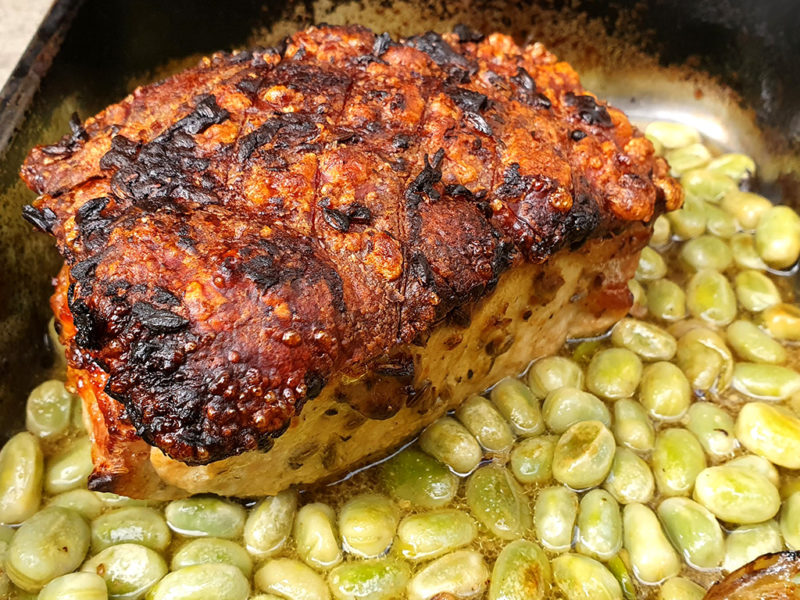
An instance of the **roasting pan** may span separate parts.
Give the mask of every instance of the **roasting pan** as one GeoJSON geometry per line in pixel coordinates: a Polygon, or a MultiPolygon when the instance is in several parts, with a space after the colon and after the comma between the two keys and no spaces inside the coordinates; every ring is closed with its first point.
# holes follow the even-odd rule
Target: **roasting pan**
{"type": "Polygon", "coordinates": [[[160,78],[195,63],[203,54],[258,44],[273,44],[292,31],[312,23],[360,23],[376,30],[404,36],[430,29],[449,30],[460,21],[480,31],[504,31],[521,41],[538,40],[576,67],[586,86],[626,111],[635,122],[655,118],[678,119],[694,125],[721,148],[741,150],[757,158],[762,178],[754,184],[762,194],[800,208],[800,16],[793,0],[668,0],[603,2],[599,0],[534,2],[491,0],[382,1],[378,0],[306,0],[294,2],[155,0],[57,0],[0,96],[0,417],[2,441],[23,426],[24,402],[28,391],[45,377],[48,368],[45,330],[50,311],[47,301],[60,261],[48,236],[36,235],[20,215],[21,206],[34,198],[16,175],[23,157],[33,144],[55,141],[68,130],[68,118],[75,111],[84,119],[123,97],[137,85],[160,78]]]}

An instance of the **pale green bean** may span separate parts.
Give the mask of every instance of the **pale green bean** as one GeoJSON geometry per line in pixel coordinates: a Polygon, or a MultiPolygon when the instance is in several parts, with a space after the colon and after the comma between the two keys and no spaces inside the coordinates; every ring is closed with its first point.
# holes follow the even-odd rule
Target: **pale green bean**
{"type": "Polygon", "coordinates": [[[800,492],[795,492],[785,500],[781,510],[780,521],[781,532],[788,547],[793,550],[800,550],[800,492]]]}
{"type": "Polygon", "coordinates": [[[755,524],[769,519],[776,515],[780,507],[780,497],[777,488],[764,476],[759,473],[729,466],[708,467],[697,475],[694,490],[694,499],[717,516],[721,520],[738,524],[755,524]]]}
{"type": "Polygon", "coordinates": [[[689,170],[681,176],[681,184],[686,194],[698,199],[714,203],[718,203],[727,193],[737,189],[736,182],[731,178],[725,174],[703,169],[689,170]]]}
{"type": "Polygon", "coordinates": [[[120,508],[106,513],[91,521],[92,551],[96,553],[112,545],[124,543],[137,543],[160,552],[164,552],[171,542],[171,534],[163,516],[159,511],[151,508],[134,506],[120,508]]]}
{"type": "Polygon", "coordinates": [[[635,576],[645,584],[655,585],[679,573],[681,566],[680,558],[668,540],[655,513],[649,508],[641,504],[633,503],[625,506],[623,512],[623,543],[629,554],[635,576]]]}
{"type": "Polygon", "coordinates": [[[550,356],[538,360],[531,365],[528,374],[528,384],[534,395],[538,398],[544,398],[550,391],[566,386],[583,389],[584,385],[584,373],[580,366],[572,360],[558,356],[550,356]]]}
{"type": "Polygon", "coordinates": [[[88,437],[82,437],[75,440],[61,453],[47,461],[44,478],[45,490],[50,494],[56,494],[78,488],[86,488],[88,477],[92,471],[93,466],[91,454],[91,444],[88,437]]]}
{"type": "Polygon", "coordinates": [[[544,424],[539,403],[528,386],[518,379],[507,377],[496,384],[491,391],[490,398],[504,418],[509,422],[513,431],[519,436],[528,437],[538,435],[544,431],[544,424]]]}
{"type": "Polygon", "coordinates": [[[328,581],[334,597],[338,600],[391,600],[401,597],[410,578],[410,571],[408,566],[404,563],[387,559],[382,560],[360,561],[341,565],[333,569],[328,576],[328,581]]]}
{"type": "Polygon", "coordinates": [[[741,393],[753,398],[773,401],[786,399],[800,391],[800,373],[787,367],[769,364],[751,363],[737,363],[734,368],[732,382],[732,387],[741,393]]]}
{"type": "Polygon", "coordinates": [[[691,400],[691,390],[688,380],[682,371],[672,363],[666,362],[656,362],[644,368],[640,387],[639,400],[650,416],[661,421],[674,421],[683,417],[688,410],[691,400]]]}
{"type": "Polygon", "coordinates": [[[399,524],[397,533],[398,539],[398,549],[405,558],[415,561],[435,558],[469,544],[476,538],[478,533],[477,526],[472,518],[463,511],[450,509],[420,513],[406,516],[399,524]]]}
{"type": "Polygon", "coordinates": [[[608,560],[618,553],[622,546],[622,522],[620,508],[613,496],[603,489],[592,489],[581,498],[577,522],[576,541],[576,551],[602,561],[608,560]]]}
{"type": "Polygon", "coordinates": [[[646,360],[670,360],[676,352],[677,342],[674,337],[662,328],[656,325],[635,319],[625,318],[618,322],[612,331],[611,340],[614,345],[628,349],[646,360]]]}
{"type": "Polygon", "coordinates": [[[655,438],[655,432],[653,426],[648,417],[645,409],[639,402],[629,399],[620,399],[614,403],[614,422],[612,430],[616,439],[617,443],[637,451],[644,452],[652,450],[655,438]]]}
{"type": "Polygon", "coordinates": [[[749,311],[758,312],[762,311],[781,302],[781,297],[777,288],[771,279],[759,271],[750,269],[742,271],[736,275],[734,282],[737,299],[740,305],[749,311]]]}
{"type": "Polygon", "coordinates": [[[605,403],[592,394],[575,388],[565,386],[548,393],[543,405],[543,413],[544,421],[550,431],[561,434],[574,424],[581,421],[594,420],[600,421],[608,427],[611,427],[611,414],[605,403]]]}
{"type": "Polygon", "coordinates": [[[788,206],[780,205],[771,207],[760,214],[755,233],[755,246],[760,257],[769,265],[777,269],[787,269],[796,263],[800,254],[800,216],[788,206]]]}
{"type": "Polygon", "coordinates": [[[552,436],[543,436],[524,440],[515,445],[510,455],[510,468],[516,479],[522,483],[535,484],[544,484],[552,478],[552,462],[557,438],[552,436]]]}
{"type": "Polygon", "coordinates": [[[218,538],[198,538],[188,542],[182,546],[173,554],[169,568],[174,571],[190,566],[208,564],[227,564],[237,567],[245,577],[249,578],[253,569],[253,562],[250,556],[242,546],[232,541],[218,538]]]}
{"type": "Polygon", "coordinates": [[[684,262],[697,271],[708,268],[716,270],[721,272],[730,267],[733,261],[732,253],[726,242],[714,235],[703,235],[683,243],[680,252],[680,256],[684,262]]]}
{"type": "Polygon", "coordinates": [[[758,363],[781,364],[787,361],[787,353],[783,346],[750,321],[738,320],[730,324],[726,331],[727,339],[734,351],[743,359],[758,363]]]}
{"type": "Polygon", "coordinates": [[[603,564],[591,558],[577,554],[565,554],[555,558],[552,562],[553,579],[556,587],[564,596],[568,600],[622,600],[623,596],[620,585],[614,576],[603,564]]]}
{"type": "Polygon", "coordinates": [[[15,585],[29,592],[36,592],[51,580],[74,570],[82,563],[88,549],[90,535],[88,525],[78,513],[62,507],[47,507],[26,520],[16,532],[10,542],[4,566],[9,577],[15,585]]]}
{"type": "Polygon", "coordinates": [[[678,176],[690,170],[700,168],[708,164],[712,158],[710,152],[703,144],[697,143],[688,146],[667,151],[665,155],[671,169],[671,174],[678,176]]]}
{"type": "Polygon", "coordinates": [[[800,418],[785,408],[762,402],[749,402],[742,407],[736,420],[735,429],[736,436],[745,448],[777,465],[792,469],[800,469],[800,418]]]}
{"type": "Polygon", "coordinates": [[[683,371],[692,387],[702,391],[707,391],[713,389],[718,392],[722,392],[729,386],[733,373],[733,357],[724,340],[715,332],[704,327],[697,327],[688,331],[679,338],[675,361],[678,367],[683,371]]]}
{"type": "Polygon", "coordinates": [[[655,488],[655,483],[653,475],[648,464],[632,451],[626,448],[617,447],[611,470],[603,485],[604,489],[610,492],[620,504],[638,503],[647,503],[652,499],[655,488]]]}
{"type": "Polygon", "coordinates": [[[413,576],[407,587],[408,600],[428,600],[441,593],[445,598],[448,593],[457,598],[470,598],[479,597],[484,593],[490,574],[481,554],[477,552],[468,550],[460,550],[439,558],[430,563],[413,576]]]}
{"type": "Polygon", "coordinates": [[[393,543],[399,520],[399,511],[396,505],[389,499],[383,496],[375,494],[364,494],[354,497],[347,501],[341,509],[339,516],[339,530],[344,547],[349,552],[357,556],[365,558],[375,558],[385,553],[393,543]]]}
{"type": "Polygon", "coordinates": [[[684,290],[679,286],[673,282],[667,279],[661,279],[659,280],[650,282],[647,287],[647,306],[648,310],[653,316],[666,321],[673,321],[683,319],[686,315],[686,302],[684,290]]]}
{"type": "Polygon", "coordinates": [[[766,270],[768,267],[760,257],[756,251],[754,238],[751,233],[735,233],[729,240],[734,262],[740,269],[750,269],[762,271],[766,270]]]}
{"type": "Polygon", "coordinates": [[[166,563],[162,557],[152,549],[138,544],[124,543],[107,548],[86,561],[80,569],[84,572],[91,573],[101,576],[105,581],[111,600],[141,600],[153,586],[166,575],[168,571],[166,563]]]}
{"type": "Polygon", "coordinates": [[[473,395],[461,403],[456,410],[456,417],[470,432],[484,449],[489,452],[501,453],[509,450],[514,440],[514,436],[509,425],[494,405],[487,399],[477,395],[473,395]]]}
{"type": "Polygon", "coordinates": [[[553,474],[555,479],[576,490],[581,490],[599,485],[607,476],[611,468],[615,452],[615,442],[612,433],[600,421],[584,421],[572,425],[559,439],[554,452],[553,465],[553,474]]]}
{"type": "Polygon", "coordinates": [[[26,431],[15,435],[0,449],[0,523],[20,523],[35,514],[41,502],[43,471],[43,455],[37,438],[26,431]]]}
{"type": "Polygon", "coordinates": [[[243,531],[243,541],[249,553],[258,558],[264,558],[274,555],[282,549],[290,535],[297,508],[297,494],[291,489],[280,493],[275,496],[267,497],[260,501],[250,512],[245,523],[243,531]]]}
{"type": "Polygon", "coordinates": [[[696,272],[689,281],[686,294],[687,308],[692,315],[714,326],[725,326],[735,319],[737,312],[737,302],[735,293],[728,279],[718,271],[712,269],[704,268],[696,272]]]}
{"type": "Polygon", "coordinates": [[[235,539],[242,535],[246,518],[246,511],[238,504],[212,495],[199,495],[170,502],[165,509],[166,520],[172,530],[178,533],[188,536],[205,536],[235,539]]]}
{"type": "Polygon", "coordinates": [[[588,389],[593,393],[602,398],[613,400],[631,397],[637,389],[642,373],[642,362],[636,354],[624,348],[610,348],[599,352],[593,357],[587,370],[586,381],[588,389]]]}
{"type": "Polygon", "coordinates": [[[667,498],[659,504],[657,511],[668,537],[675,548],[682,554],[685,561],[694,568],[701,569],[712,569],[717,567],[721,564],[725,554],[724,541],[722,530],[714,515],[704,507],[688,498],[679,497],[667,498]]]}
{"type": "Polygon", "coordinates": [[[278,558],[270,560],[256,571],[254,581],[258,589],[275,594],[287,600],[330,600],[330,591],[324,579],[308,566],[296,560],[285,558],[278,558]]]}
{"type": "Polygon", "coordinates": [[[48,380],[33,389],[28,397],[26,405],[26,429],[41,438],[56,438],[64,434],[69,429],[73,396],[66,389],[62,381],[54,380],[48,380]]]}
{"type": "Polygon", "coordinates": [[[415,448],[407,448],[383,464],[380,471],[382,480],[390,494],[399,502],[427,508],[438,508],[449,504],[456,494],[458,487],[458,479],[445,465],[429,455],[415,448]]]}
{"type": "Polygon", "coordinates": [[[635,275],[636,279],[640,281],[650,281],[662,278],[667,274],[667,267],[663,257],[659,253],[648,246],[642,249],[635,275]]]}
{"type": "Polygon", "coordinates": [[[507,545],[499,555],[492,571],[488,600],[543,600],[548,593],[552,577],[550,565],[547,557],[540,547],[528,540],[517,540],[507,545]]]}
{"type": "Polygon", "coordinates": [[[79,513],[85,518],[90,521],[100,516],[103,510],[103,505],[96,493],[88,490],[80,489],[75,489],[55,496],[48,501],[48,506],[59,506],[72,509],[79,513]]]}
{"type": "Polygon", "coordinates": [[[250,592],[250,586],[247,580],[238,568],[225,564],[208,564],[186,567],[165,576],[151,591],[148,595],[148,600],[205,600],[213,598],[215,600],[247,600],[250,592]]]}
{"type": "Polygon", "coordinates": [[[687,429],[694,434],[708,455],[715,460],[720,460],[732,456],[738,447],[734,431],[734,420],[726,411],[717,405],[710,402],[695,402],[688,411],[688,418],[687,429]]]}
{"type": "Polygon", "coordinates": [[[771,209],[773,205],[770,201],[762,196],[753,193],[740,191],[736,190],[728,193],[723,198],[721,202],[721,207],[732,215],[745,230],[752,230],[756,228],[762,214],[771,209]]]}
{"type": "Polygon", "coordinates": [[[703,600],[706,594],[706,590],[696,583],[688,579],[681,577],[672,577],[663,583],[659,591],[659,600],[703,600]]]}
{"type": "Polygon", "coordinates": [[[71,573],[57,578],[48,583],[39,593],[38,600],[108,600],[108,593],[104,579],[98,575],[90,573],[71,573]]]}
{"type": "Polygon", "coordinates": [[[759,322],[773,338],[784,341],[796,342],[800,341],[800,308],[794,304],[782,303],[770,307],[763,311],[759,317],[759,322]]]}
{"type": "Polygon", "coordinates": [[[322,503],[311,503],[301,507],[294,520],[294,537],[297,554],[306,563],[312,567],[322,570],[328,569],[340,563],[343,557],[338,534],[335,525],[335,513],[331,507],[322,503]]]}
{"type": "Polygon", "coordinates": [[[486,465],[476,470],[467,480],[466,491],[466,501],[473,514],[482,525],[499,538],[509,540],[521,537],[530,524],[531,518],[527,498],[507,469],[493,465],[486,465]]]}
{"type": "Polygon", "coordinates": [[[443,417],[428,426],[420,435],[419,444],[424,451],[450,467],[456,474],[463,475],[471,473],[478,465],[483,455],[481,448],[474,436],[460,423],[451,417],[443,417]]]}
{"type": "Polygon", "coordinates": [[[744,154],[738,153],[726,153],[714,158],[708,165],[707,169],[714,174],[726,176],[737,182],[753,177],[756,172],[756,165],[752,158],[744,154]]]}
{"type": "Polygon", "coordinates": [[[658,489],[662,496],[686,496],[690,494],[695,483],[696,478],[706,467],[706,459],[702,446],[694,435],[685,429],[678,428],[664,429],[657,435],[653,454],[651,459],[655,478],[658,489]]]}
{"type": "Polygon", "coordinates": [[[726,572],[731,572],[745,565],[761,555],[779,551],[783,549],[783,542],[779,525],[771,520],[766,522],[753,525],[744,525],[736,528],[728,534],[725,545],[726,551],[723,567],[726,572]]]}
{"type": "Polygon", "coordinates": [[[695,129],[685,124],[665,121],[652,121],[645,129],[645,136],[652,141],[655,140],[664,148],[669,149],[681,148],[701,141],[700,133],[695,129]]]}
{"type": "Polygon", "coordinates": [[[554,486],[539,490],[534,506],[533,522],[537,538],[543,547],[553,552],[565,552],[571,548],[573,537],[573,532],[579,508],[579,501],[576,493],[562,486],[554,486]]]}

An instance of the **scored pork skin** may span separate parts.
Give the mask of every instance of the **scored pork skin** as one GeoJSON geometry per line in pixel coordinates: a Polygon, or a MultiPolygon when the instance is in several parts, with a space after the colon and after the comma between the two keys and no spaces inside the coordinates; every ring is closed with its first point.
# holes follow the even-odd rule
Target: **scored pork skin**
{"type": "MultiPolygon", "coordinates": [[[[194,475],[236,459],[263,461],[278,482],[307,482],[338,472],[400,442],[484,380],[442,386],[441,376],[422,376],[437,358],[421,350],[448,327],[462,330],[462,341],[450,343],[468,359],[475,348],[458,348],[458,343],[478,340],[476,319],[500,289],[522,271],[561,284],[565,296],[597,330],[623,314],[629,300],[625,286],[654,215],[680,204],[681,195],[666,166],[622,114],[583,91],[573,70],[536,44],[522,49],[497,33],[485,39],[429,34],[396,43],[360,28],[323,28],[296,33],[283,48],[215,56],[192,70],[142,89],[78,127],[55,146],[34,149],[22,169],[26,182],[41,195],[26,216],[55,235],[68,267],[53,302],[68,346],[72,382],[89,402],[94,432],[95,488],[122,490],[134,474],[157,468],[168,481],[175,460],[194,475]],[[333,402],[351,407],[368,422],[360,428],[379,433],[376,418],[406,423],[402,434],[371,438],[311,468],[300,451],[311,430],[299,432],[305,416],[333,402]],[[566,279],[549,263],[572,256],[588,263],[574,272],[594,273],[592,281],[566,279]],[[620,274],[608,277],[591,259],[604,253],[620,262],[620,274]],[[146,466],[142,439],[174,460],[156,452],[146,466]],[[585,305],[584,299],[599,294],[617,302],[585,305]],[[406,411],[427,394],[426,410],[406,411]]],[[[528,359],[541,350],[494,342],[486,346],[494,364],[513,351],[528,359]]],[[[522,330],[544,327],[527,319],[505,333],[510,339],[532,337],[522,330]]],[[[531,310],[553,299],[520,288],[531,310]]],[[[172,477],[181,488],[190,489],[186,477],[172,477]]],[[[501,311],[491,317],[501,323],[511,317],[501,311]]],[[[198,478],[213,490],[214,478],[198,478]]],[[[281,484],[261,481],[263,490],[281,484]]]]}

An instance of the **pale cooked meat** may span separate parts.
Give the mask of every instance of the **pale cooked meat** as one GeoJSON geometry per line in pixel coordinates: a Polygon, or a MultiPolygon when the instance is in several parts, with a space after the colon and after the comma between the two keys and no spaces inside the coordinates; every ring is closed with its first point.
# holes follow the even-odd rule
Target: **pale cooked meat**
{"type": "Polygon", "coordinates": [[[69,352],[70,379],[86,402],[94,442],[91,487],[134,496],[173,496],[183,490],[255,495],[335,476],[403,442],[470,393],[523,368],[530,358],[555,351],[567,337],[600,332],[624,314],[631,300],[627,287],[654,216],[681,203],[681,191],[649,144],[621,114],[582,89],[574,71],[537,44],[520,49],[508,37],[428,34],[396,42],[361,28],[322,27],[295,34],[283,48],[214,56],[197,68],[143,89],[79,126],[57,145],[33,149],[23,168],[23,178],[41,196],[25,216],[56,237],[66,263],[52,302],[69,352]]]}

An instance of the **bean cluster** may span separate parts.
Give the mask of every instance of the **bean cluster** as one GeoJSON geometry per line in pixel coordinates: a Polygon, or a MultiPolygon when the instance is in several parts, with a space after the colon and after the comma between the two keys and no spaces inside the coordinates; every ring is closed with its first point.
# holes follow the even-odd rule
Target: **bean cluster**
{"type": "Polygon", "coordinates": [[[681,179],[687,197],[684,208],[659,218],[630,287],[635,301],[629,315],[602,338],[570,341],[559,355],[537,359],[522,376],[502,379],[484,395],[466,398],[455,412],[429,425],[414,443],[373,468],[321,494],[286,491],[253,504],[202,494],[164,504],[133,500],[85,489],[92,462],[80,405],[57,378],[34,388],[27,401],[27,431],[14,436],[0,451],[0,583],[1,597],[79,600],[186,600],[211,597],[221,600],[429,599],[444,593],[449,598],[611,600],[660,597],[665,600],[700,600],[709,584],[764,553],[800,547],[800,375],[793,367],[799,360],[800,314],[790,286],[800,253],[800,216],[749,190],[757,166],[742,154],[714,155],[691,127],[656,121],[645,132],[681,179]]]}

